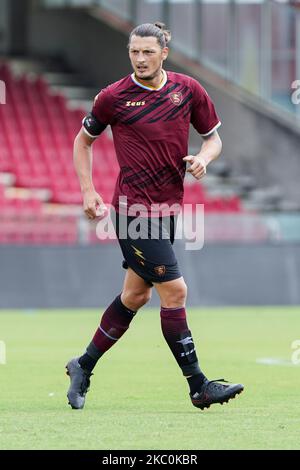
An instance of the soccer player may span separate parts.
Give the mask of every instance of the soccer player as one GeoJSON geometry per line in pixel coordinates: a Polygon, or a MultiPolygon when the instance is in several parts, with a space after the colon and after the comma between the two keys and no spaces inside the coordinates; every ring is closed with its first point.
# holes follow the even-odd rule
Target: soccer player
{"type": "Polygon", "coordinates": [[[66,367],[71,380],[67,396],[72,409],[83,409],[93,369],[103,354],[116,343],[127,330],[138,310],[150,300],[152,287],[156,287],[161,303],[161,326],[164,337],[181,370],[189,385],[191,404],[201,409],[207,408],[212,404],[226,402],[243,391],[243,385],[226,383],[223,379],[208,380],[199,365],[191,332],[188,326],[185,307],[187,292],[187,287],[178,265],[173,249],[177,207],[182,204],[184,175],[187,170],[198,180],[205,175],[207,165],[220,155],[222,145],[217,130],[220,125],[213,103],[204,88],[194,79],[189,76],[164,70],[163,63],[168,57],[168,43],[171,36],[162,23],[138,25],[130,34],[128,49],[133,73],[106,87],[96,96],[92,111],[83,121],[83,125],[74,142],[74,162],[82,190],[84,211],[89,219],[95,219],[103,206],[103,200],[94,188],[92,180],[92,144],[107,126],[111,126],[120,171],[113,199],[115,229],[124,258],[123,267],[127,269],[122,291],[105,311],[95,334],[83,355],[69,361],[66,367]],[[198,155],[188,155],[188,139],[190,122],[204,139],[198,155]],[[137,239],[130,234],[129,225],[137,219],[141,227],[141,236],[137,239]],[[133,204],[139,204],[145,209],[136,214],[130,213],[133,204]],[[169,211],[156,209],[162,202],[169,211]],[[158,236],[150,237],[154,225],[158,236]],[[126,237],[120,233],[126,222],[126,237]]]}

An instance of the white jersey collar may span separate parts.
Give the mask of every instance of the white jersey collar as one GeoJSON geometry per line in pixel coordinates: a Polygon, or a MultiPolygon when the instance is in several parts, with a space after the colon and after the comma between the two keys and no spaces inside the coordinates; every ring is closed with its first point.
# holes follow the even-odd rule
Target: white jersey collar
{"type": "Polygon", "coordinates": [[[134,73],[131,74],[131,78],[134,83],[138,86],[144,89],[151,91],[158,91],[162,89],[166,83],[168,78],[165,70],[162,70],[164,77],[159,87],[157,88],[155,88],[148,86],[142,84],[136,80],[135,75],[134,73]]]}

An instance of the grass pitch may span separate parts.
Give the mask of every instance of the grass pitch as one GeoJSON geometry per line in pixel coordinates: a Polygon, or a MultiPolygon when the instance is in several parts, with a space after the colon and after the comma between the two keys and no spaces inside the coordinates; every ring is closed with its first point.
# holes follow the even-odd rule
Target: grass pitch
{"type": "Polygon", "coordinates": [[[142,309],[134,320],[129,330],[119,343],[104,355],[96,367],[84,410],[73,410],[67,405],[66,394],[69,383],[64,367],[68,359],[83,352],[99,322],[101,311],[21,311],[0,312],[0,341],[5,342],[7,363],[0,365],[0,449],[104,449],[108,450],[159,449],[300,449],[300,366],[291,364],[292,342],[300,337],[300,308],[248,308],[188,309],[188,318],[202,368],[210,379],[223,378],[245,384],[245,391],[235,399],[224,405],[213,405],[209,410],[201,411],[191,406],[187,385],[161,334],[159,310],[142,309]],[[273,365],[255,362],[260,358],[277,359],[273,365]]]}

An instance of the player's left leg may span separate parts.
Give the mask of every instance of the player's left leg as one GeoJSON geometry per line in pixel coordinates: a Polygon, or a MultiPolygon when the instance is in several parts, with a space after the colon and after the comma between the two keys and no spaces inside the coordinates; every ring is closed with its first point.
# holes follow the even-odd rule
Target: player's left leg
{"type": "Polygon", "coordinates": [[[183,277],[173,280],[154,284],[161,300],[161,325],[163,334],[177,362],[188,382],[190,389],[190,397],[193,405],[202,409],[207,408],[213,403],[220,403],[222,404],[232,398],[237,394],[242,392],[243,388],[242,384],[222,384],[223,379],[209,381],[204,375],[200,368],[192,335],[187,323],[185,307],[187,292],[187,287],[184,281],[183,277]]]}
{"type": "Polygon", "coordinates": [[[79,409],[83,408],[85,401],[85,396],[89,388],[90,382],[90,377],[94,368],[100,357],[120,339],[128,329],[130,324],[136,313],[151,297],[151,288],[148,283],[129,268],[126,273],[122,291],[122,294],[118,296],[106,310],[103,315],[99,326],[96,331],[92,340],[85,352],[81,357],[70,360],[67,365],[67,373],[70,377],[71,381],[67,396],[69,400],[69,404],[75,409],[79,409]]]}

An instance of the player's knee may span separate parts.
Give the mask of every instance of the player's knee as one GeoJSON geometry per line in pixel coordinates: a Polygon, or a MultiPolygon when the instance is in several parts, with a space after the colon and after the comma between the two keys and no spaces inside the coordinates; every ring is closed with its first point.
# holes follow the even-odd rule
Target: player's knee
{"type": "Polygon", "coordinates": [[[138,298],[137,299],[141,306],[145,305],[151,298],[151,289],[148,290],[142,293],[138,294],[138,298]]]}
{"type": "Polygon", "coordinates": [[[187,288],[182,287],[175,292],[172,298],[169,299],[169,302],[175,305],[171,305],[171,306],[178,307],[184,306],[186,302],[187,294],[187,288]]]}
{"type": "Polygon", "coordinates": [[[128,290],[122,293],[122,302],[127,306],[133,310],[137,310],[147,303],[151,298],[151,289],[144,291],[132,291],[128,290]]]}
{"type": "Polygon", "coordinates": [[[183,279],[180,283],[173,287],[169,289],[168,290],[163,296],[162,301],[162,305],[167,308],[174,308],[184,306],[186,301],[187,295],[187,287],[183,279]]]}

